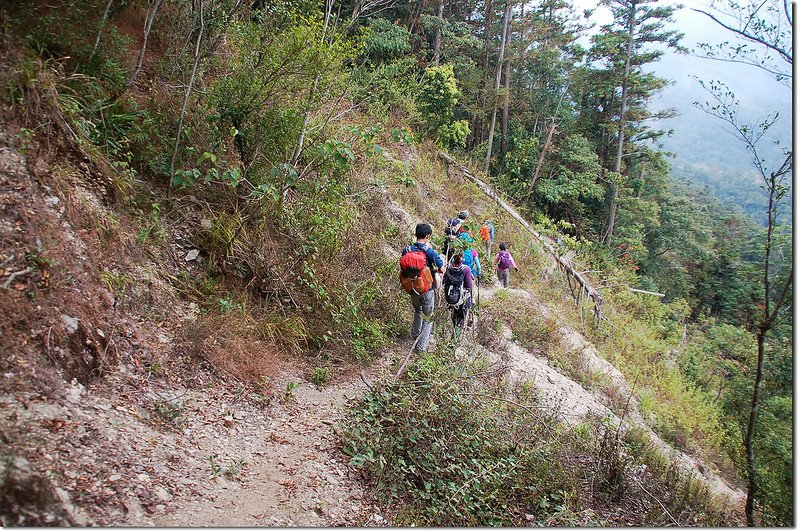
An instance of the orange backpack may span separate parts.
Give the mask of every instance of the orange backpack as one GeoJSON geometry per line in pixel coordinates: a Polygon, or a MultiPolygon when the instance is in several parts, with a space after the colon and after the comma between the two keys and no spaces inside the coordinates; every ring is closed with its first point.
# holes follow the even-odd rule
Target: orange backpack
{"type": "Polygon", "coordinates": [[[490,240],[490,236],[491,234],[489,226],[485,224],[481,226],[480,231],[481,240],[486,241],[490,240]]]}
{"type": "Polygon", "coordinates": [[[427,264],[427,257],[425,252],[416,247],[409,247],[407,252],[400,258],[400,270],[399,275],[401,284],[406,292],[410,294],[415,293],[422,295],[429,291],[433,283],[433,278],[430,269],[427,264]]]}

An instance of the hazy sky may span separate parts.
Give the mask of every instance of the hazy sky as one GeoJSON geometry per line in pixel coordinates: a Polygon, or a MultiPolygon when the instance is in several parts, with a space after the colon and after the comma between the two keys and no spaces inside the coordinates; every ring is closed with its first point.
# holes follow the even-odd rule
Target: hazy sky
{"type": "MultiPolygon", "coordinates": [[[[743,117],[752,122],[758,121],[771,112],[780,111],[782,115],[780,122],[775,126],[775,133],[786,143],[791,142],[792,89],[776,82],[773,76],[753,66],[715,61],[669,51],[651,67],[659,76],[674,81],[653,102],[654,107],[675,107],[683,118],[663,123],[664,127],[672,127],[677,124],[695,129],[691,134],[724,135],[724,124],[720,121],[707,116],[693,106],[694,101],[707,99],[707,95],[694,77],[705,80],[720,80],[729,86],[741,101],[741,112],[743,117]]],[[[701,42],[715,44],[727,41],[733,42],[732,34],[702,14],[695,12],[690,8],[709,9],[710,0],[660,0],[659,3],[685,6],[674,15],[675,23],[669,27],[685,33],[681,45],[691,49],[701,42]]],[[[590,20],[596,24],[595,31],[602,25],[610,23],[613,18],[609,9],[598,5],[597,0],[572,0],[577,10],[594,9],[594,14],[590,20]]],[[[675,134],[683,134],[678,127],[675,134]]]]}
{"type": "MultiPolygon", "coordinates": [[[[692,57],[668,52],[654,68],[658,71],[665,70],[672,73],[684,73],[688,76],[694,74],[704,78],[729,76],[729,84],[741,84],[755,87],[777,85],[771,76],[757,68],[692,57]],[[662,69],[662,64],[667,66],[662,69]]],[[[708,9],[710,2],[698,0],[659,0],[659,4],[683,5],[684,7],[675,13],[675,22],[669,29],[677,29],[685,34],[681,43],[688,48],[692,48],[701,42],[715,44],[732,40],[732,34],[705,16],[692,10],[691,8],[708,9]]],[[[578,10],[593,9],[594,13],[590,20],[597,24],[596,29],[611,22],[612,18],[609,8],[598,6],[597,0],[572,0],[578,10]]],[[[784,92],[786,101],[791,101],[791,90],[785,87],[784,92]]]]}

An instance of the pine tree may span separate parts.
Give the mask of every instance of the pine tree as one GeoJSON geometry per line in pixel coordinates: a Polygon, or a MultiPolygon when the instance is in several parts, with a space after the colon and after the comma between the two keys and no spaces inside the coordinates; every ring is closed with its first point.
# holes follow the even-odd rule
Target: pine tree
{"type": "Polygon", "coordinates": [[[613,23],[603,27],[602,32],[594,37],[589,59],[592,70],[592,97],[585,109],[601,109],[590,121],[599,134],[598,142],[599,154],[607,170],[608,194],[608,215],[602,237],[604,244],[611,245],[617,220],[620,188],[624,183],[623,176],[625,169],[623,162],[627,144],[654,135],[642,123],[657,116],[645,108],[648,100],[665,85],[666,81],[644,71],[645,66],[659,59],[664,53],[664,48],[680,48],[678,42],[683,35],[675,30],[665,30],[676,9],[672,6],[655,6],[655,0],[604,0],[604,4],[610,7],[614,17],[613,23]]]}

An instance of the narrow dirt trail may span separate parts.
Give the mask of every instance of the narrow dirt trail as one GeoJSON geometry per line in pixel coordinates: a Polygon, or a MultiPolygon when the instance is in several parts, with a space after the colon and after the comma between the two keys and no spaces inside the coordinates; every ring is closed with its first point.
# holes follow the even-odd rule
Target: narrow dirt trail
{"type": "MultiPolygon", "coordinates": [[[[337,450],[339,424],[343,419],[347,402],[363,393],[365,386],[356,373],[339,383],[318,387],[308,383],[299,385],[284,406],[273,414],[253,453],[253,461],[247,467],[247,475],[240,483],[218,478],[218,487],[211,495],[183,501],[173,510],[151,521],[152,525],[161,527],[188,526],[196,527],[323,526],[363,526],[369,524],[382,524],[382,518],[370,503],[371,499],[347,465],[347,458],[337,450]]],[[[377,372],[382,361],[378,361],[364,373],[371,374],[377,372]]]]}

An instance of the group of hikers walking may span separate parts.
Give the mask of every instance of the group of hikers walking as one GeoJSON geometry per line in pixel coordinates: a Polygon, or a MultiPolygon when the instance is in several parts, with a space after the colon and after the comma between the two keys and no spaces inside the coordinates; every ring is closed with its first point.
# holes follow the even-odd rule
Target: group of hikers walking
{"type": "MultiPolygon", "coordinates": [[[[402,250],[400,262],[400,278],[403,288],[410,294],[412,304],[415,310],[411,333],[415,341],[415,349],[419,354],[426,350],[432,333],[435,302],[435,292],[439,285],[438,275],[442,276],[441,286],[445,303],[450,311],[456,337],[466,324],[468,314],[474,305],[473,288],[480,283],[483,273],[479,254],[475,248],[476,240],[465,225],[470,213],[464,209],[447,221],[444,233],[443,257],[431,246],[432,230],[430,224],[420,223],[415,227],[415,242],[402,250]]],[[[510,268],[518,268],[505,243],[501,243],[492,263],[502,287],[508,288],[510,268]]],[[[491,220],[486,219],[479,229],[479,234],[483,244],[485,261],[491,256],[495,233],[495,228],[491,220]]]]}

